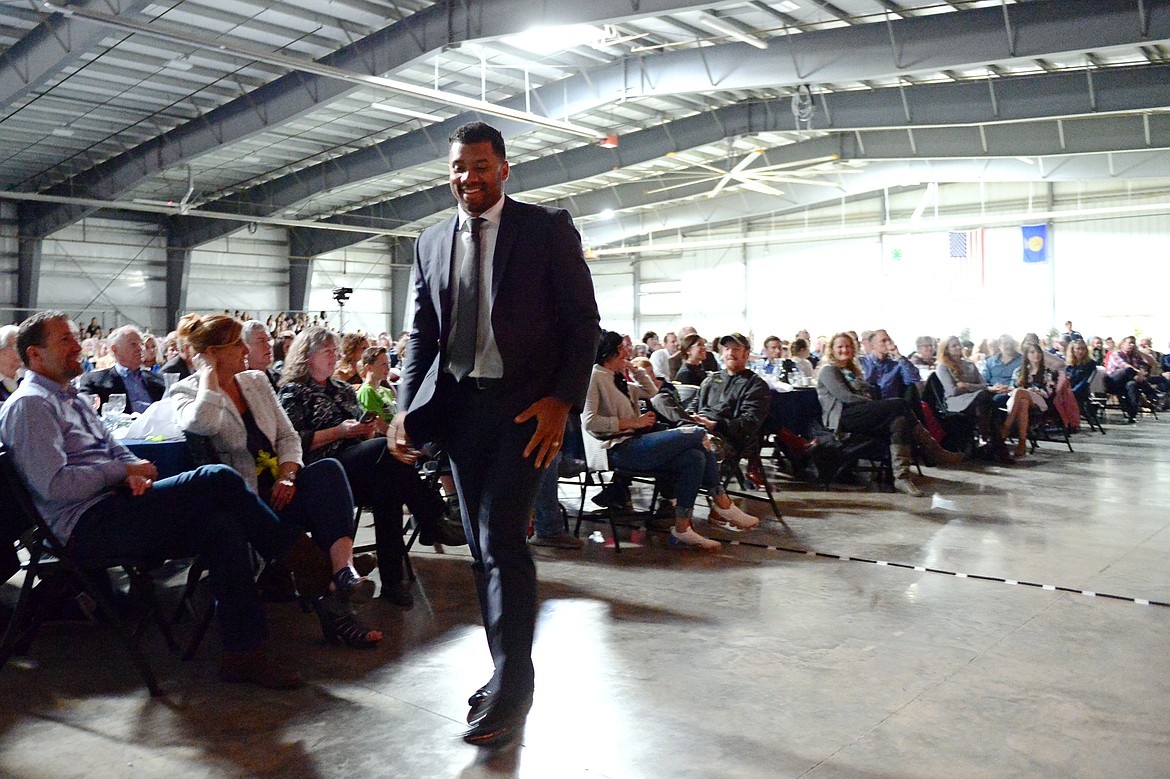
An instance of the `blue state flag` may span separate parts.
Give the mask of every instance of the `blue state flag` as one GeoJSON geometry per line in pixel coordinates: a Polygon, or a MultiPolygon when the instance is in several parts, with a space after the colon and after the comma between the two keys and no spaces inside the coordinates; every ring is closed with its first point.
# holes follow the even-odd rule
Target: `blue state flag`
{"type": "Polygon", "coordinates": [[[1022,232],[1023,258],[1024,263],[1043,263],[1048,261],[1049,255],[1048,225],[1038,225],[1030,226],[1026,225],[1021,227],[1022,232]]]}

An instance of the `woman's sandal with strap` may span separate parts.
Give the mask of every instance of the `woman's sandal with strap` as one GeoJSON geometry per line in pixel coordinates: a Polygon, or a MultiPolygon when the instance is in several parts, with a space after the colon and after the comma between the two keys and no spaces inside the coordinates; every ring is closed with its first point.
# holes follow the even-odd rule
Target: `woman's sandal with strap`
{"type": "Polygon", "coordinates": [[[353,567],[347,566],[334,573],[332,577],[332,582],[338,594],[352,604],[359,605],[367,603],[372,599],[375,591],[375,584],[371,579],[357,574],[353,567]]]}
{"type": "Polygon", "coordinates": [[[354,615],[347,612],[338,612],[330,610],[327,606],[317,603],[317,612],[324,637],[327,641],[343,643],[352,648],[368,649],[376,647],[380,643],[381,638],[370,638],[370,634],[377,632],[358,621],[354,615]]]}

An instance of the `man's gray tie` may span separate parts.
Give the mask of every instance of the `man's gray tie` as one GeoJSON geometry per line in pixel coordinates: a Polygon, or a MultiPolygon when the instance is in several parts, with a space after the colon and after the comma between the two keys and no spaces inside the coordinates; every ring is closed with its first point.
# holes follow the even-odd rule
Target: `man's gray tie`
{"type": "Polygon", "coordinates": [[[482,252],[480,238],[480,231],[485,220],[481,217],[472,217],[470,221],[470,245],[463,253],[463,262],[459,270],[457,291],[456,318],[452,341],[449,345],[448,356],[449,369],[456,379],[461,380],[471,373],[475,363],[479,312],[481,265],[482,252]]]}

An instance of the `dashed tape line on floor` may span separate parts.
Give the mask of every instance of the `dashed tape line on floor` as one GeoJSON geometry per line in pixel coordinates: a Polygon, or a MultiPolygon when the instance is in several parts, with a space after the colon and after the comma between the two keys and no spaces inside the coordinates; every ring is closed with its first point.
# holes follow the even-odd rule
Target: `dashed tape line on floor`
{"type": "Polygon", "coordinates": [[[736,539],[721,540],[722,543],[733,546],[742,546],[767,550],[842,561],[867,563],[883,567],[895,568],[951,576],[957,578],[992,582],[1058,592],[1065,592],[1093,598],[1101,598],[1132,603],[1139,605],[1170,607],[1170,602],[1105,593],[1070,587],[1033,582],[979,574],[958,572],[929,566],[925,566],[846,555],[835,554],[736,539]]]}

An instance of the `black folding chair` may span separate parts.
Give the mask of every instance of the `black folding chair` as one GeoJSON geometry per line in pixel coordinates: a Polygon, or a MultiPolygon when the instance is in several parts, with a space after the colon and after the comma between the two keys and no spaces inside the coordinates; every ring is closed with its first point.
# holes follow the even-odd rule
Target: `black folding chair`
{"type": "Polygon", "coordinates": [[[171,650],[178,651],[178,647],[154,597],[154,583],[148,571],[161,561],[117,557],[80,564],[50,530],[15,468],[10,452],[0,446],[0,503],[9,511],[8,528],[20,530],[20,543],[28,557],[24,570],[24,579],[17,603],[0,645],[0,670],[13,655],[26,654],[45,618],[51,594],[68,592],[72,588],[80,589],[77,600],[87,614],[96,614],[109,625],[141,674],[152,696],[163,695],[155,675],[141,649],[140,642],[149,624],[157,626],[171,650]],[[120,617],[111,600],[109,588],[95,577],[95,572],[121,567],[131,579],[131,592],[139,595],[146,609],[135,626],[131,627],[120,617]]]}

